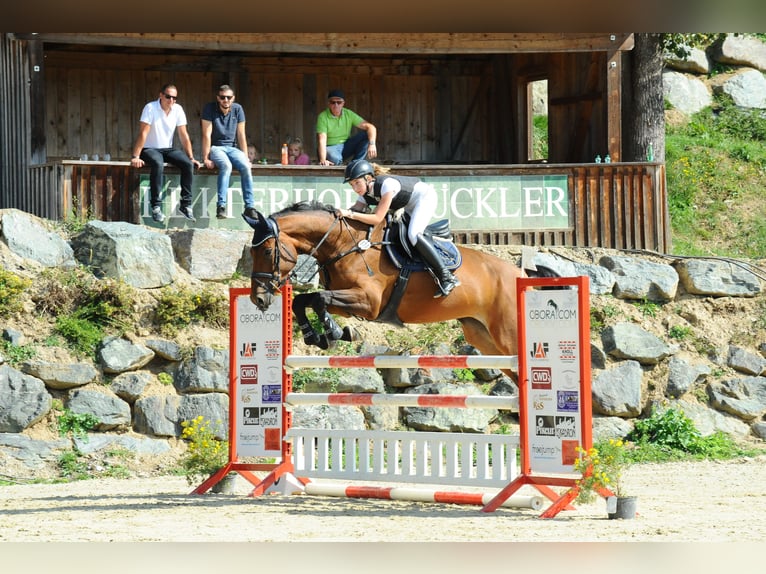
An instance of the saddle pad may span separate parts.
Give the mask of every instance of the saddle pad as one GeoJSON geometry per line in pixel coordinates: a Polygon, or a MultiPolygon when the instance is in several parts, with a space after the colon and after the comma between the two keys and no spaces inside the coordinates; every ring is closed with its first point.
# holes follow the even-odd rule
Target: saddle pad
{"type": "MultiPolygon", "coordinates": [[[[387,228],[384,235],[385,250],[391,260],[398,269],[407,268],[413,271],[426,271],[428,268],[417,254],[412,259],[403,251],[397,241],[390,241],[390,229],[387,228]]],[[[433,242],[437,251],[440,255],[446,266],[451,272],[459,268],[462,262],[462,256],[456,245],[451,241],[443,240],[437,237],[433,237],[433,242]]]]}

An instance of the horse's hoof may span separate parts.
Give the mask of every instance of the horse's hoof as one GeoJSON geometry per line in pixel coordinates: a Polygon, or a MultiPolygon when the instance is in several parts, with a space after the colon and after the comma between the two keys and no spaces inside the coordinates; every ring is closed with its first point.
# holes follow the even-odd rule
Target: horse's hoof
{"type": "Polygon", "coordinates": [[[358,331],[347,326],[343,327],[343,333],[339,340],[351,342],[353,341],[360,340],[360,337],[358,331]]]}
{"type": "Polygon", "coordinates": [[[316,343],[319,348],[323,350],[326,350],[330,348],[330,342],[328,338],[324,334],[319,337],[319,339],[317,343],[316,343]]]}
{"type": "Polygon", "coordinates": [[[306,345],[313,346],[319,346],[320,342],[320,341],[316,333],[312,333],[312,334],[308,336],[304,336],[303,340],[306,345]]]}

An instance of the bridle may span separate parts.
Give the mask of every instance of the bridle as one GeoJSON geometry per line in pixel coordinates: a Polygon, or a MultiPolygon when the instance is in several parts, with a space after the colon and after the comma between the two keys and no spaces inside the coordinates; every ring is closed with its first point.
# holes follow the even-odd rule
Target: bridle
{"type": "MultiPolygon", "coordinates": [[[[255,248],[259,247],[267,240],[271,238],[275,239],[275,245],[273,261],[273,268],[271,272],[251,272],[251,280],[255,282],[257,286],[270,293],[274,293],[280,290],[283,285],[287,282],[288,278],[280,279],[279,271],[280,267],[280,254],[283,248],[279,238],[279,230],[278,225],[272,217],[260,218],[260,221],[264,222],[268,229],[256,229],[251,244],[251,248],[255,248]]],[[[292,259],[292,262],[297,262],[297,258],[292,259]]]]}
{"type": "MultiPolygon", "coordinates": [[[[291,262],[297,264],[297,255],[293,256],[282,243],[279,238],[280,233],[277,221],[271,217],[262,217],[261,220],[267,228],[256,229],[250,248],[258,248],[267,240],[273,238],[275,242],[273,262],[273,268],[271,272],[251,272],[251,280],[260,288],[272,293],[279,291],[283,285],[296,276],[300,270],[296,267],[282,279],[279,272],[281,255],[283,251],[286,258],[291,262]]],[[[324,263],[320,263],[312,277],[332,264],[352,253],[362,253],[374,245],[366,238],[359,241],[354,240],[354,246],[350,249],[334,256],[324,263]]],[[[337,224],[342,221],[345,226],[349,228],[348,222],[336,213],[333,223],[316,245],[312,249],[308,256],[313,257],[327,240],[330,234],[337,224]]],[[[374,274],[365,260],[365,264],[369,275],[374,274]]],[[[371,226],[368,231],[368,238],[372,230],[371,226]]],[[[311,264],[307,261],[307,265],[311,264]]]]}

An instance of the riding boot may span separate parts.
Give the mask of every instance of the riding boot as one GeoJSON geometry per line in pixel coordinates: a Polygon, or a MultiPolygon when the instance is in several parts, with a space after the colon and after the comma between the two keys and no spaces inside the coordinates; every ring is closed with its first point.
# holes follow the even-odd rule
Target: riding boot
{"type": "Polygon", "coordinates": [[[460,285],[460,281],[451,272],[445,265],[443,260],[436,250],[431,238],[419,233],[415,248],[421,256],[426,264],[433,270],[439,289],[435,292],[434,297],[448,296],[455,287],[460,285]]]}

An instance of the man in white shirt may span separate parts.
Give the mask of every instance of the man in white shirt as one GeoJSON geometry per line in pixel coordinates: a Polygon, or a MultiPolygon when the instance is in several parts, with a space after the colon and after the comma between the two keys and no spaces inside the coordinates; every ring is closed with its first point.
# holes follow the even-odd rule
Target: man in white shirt
{"type": "Polygon", "coordinates": [[[150,180],[150,192],[153,220],[159,223],[164,222],[160,192],[162,187],[164,162],[178,167],[181,172],[181,198],[179,212],[188,220],[195,221],[191,205],[192,201],[192,188],[194,168],[201,165],[194,157],[192,145],[187,129],[187,119],[182,106],[176,103],[178,95],[177,88],[172,84],[166,84],[160,91],[158,100],[147,103],[141,113],[139,132],[132,151],[131,166],[138,168],[148,165],[151,169],[150,180]],[[177,130],[182,149],[173,149],[173,137],[177,130]]]}

